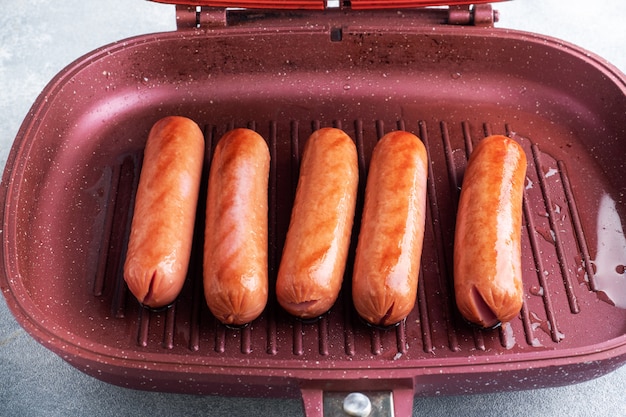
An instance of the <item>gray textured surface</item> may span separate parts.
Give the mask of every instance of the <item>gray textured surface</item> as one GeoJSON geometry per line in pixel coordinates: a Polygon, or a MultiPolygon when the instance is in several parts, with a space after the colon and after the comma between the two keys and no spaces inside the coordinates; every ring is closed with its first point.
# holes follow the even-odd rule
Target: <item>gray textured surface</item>
{"type": "MultiPolygon", "coordinates": [[[[0,166],[3,170],[10,147],[20,125],[33,101],[51,78],[74,59],[102,45],[134,35],[175,29],[174,6],[154,4],[141,0],[63,0],[0,0],[4,10],[0,15],[0,166]]],[[[258,416],[296,416],[304,414],[299,400],[249,399],[192,396],[139,392],[106,384],[79,372],[36,342],[16,323],[6,305],[4,298],[0,296],[0,416],[58,416],[79,415],[102,416],[152,416],[156,415],[207,416],[253,415],[258,416]]],[[[562,416],[626,416],[626,366],[608,375],[588,382],[571,386],[530,391],[454,397],[415,399],[414,416],[562,416]]],[[[626,29],[626,3],[622,0],[571,1],[553,0],[519,0],[496,6],[503,16],[497,27],[520,29],[557,37],[578,45],[605,58],[622,70],[626,72],[626,29]]]]}

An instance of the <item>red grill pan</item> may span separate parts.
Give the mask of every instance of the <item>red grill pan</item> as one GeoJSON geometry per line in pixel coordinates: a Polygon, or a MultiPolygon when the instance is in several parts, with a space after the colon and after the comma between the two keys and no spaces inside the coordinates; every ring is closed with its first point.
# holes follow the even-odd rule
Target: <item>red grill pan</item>
{"type": "Polygon", "coordinates": [[[110,383],[138,389],[201,394],[303,397],[307,415],[322,415],[321,405],[337,391],[393,392],[396,415],[409,414],[413,397],[514,390],[571,384],[609,373],[626,362],[624,197],[626,190],[623,155],[626,148],[626,83],[623,74],[580,48],[547,37],[483,26],[449,25],[449,17],[461,13],[471,25],[475,14],[491,8],[409,9],[401,11],[355,11],[345,7],[323,11],[255,11],[178,8],[179,31],[135,37],[97,49],[64,68],[40,94],[15,139],[2,180],[2,291],[15,318],[35,339],[80,370],[110,383]],[[338,302],[326,316],[310,324],[290,318],[271,297],[264,315],[243,330],[223,327],[209,314],[201,292],[201,251],[195,250],[187,283],[174,307],[162,312],[143,311],[125,287],[121,273],[142,152],[149,129],[156,120],[171,113],[191,117],[203,127],[207,142],[207,163],[216,140],[229,128],[245,126],[255,129],[268,141],[272,156],[270,180],[270,276],[274,279],[288,222],[302,146],[309,134],[321,126],[340,126],[357,142],[361,173],[364,179],[375,140],[390,130],[405,129],[422,137],[430,157],[427,223],[418,301],[406,322],[391,330],[372,329],[358,319],[349,296],[350,267],[338,302]],[[524,307],[519,317],[497,330],[478,330],[466,324],[455,309],[451,284],[451,253],[457,196],[467,158],[476,142],[490,133],[508,134],[521,142],[529,158],[523,225],[524,307]]]}

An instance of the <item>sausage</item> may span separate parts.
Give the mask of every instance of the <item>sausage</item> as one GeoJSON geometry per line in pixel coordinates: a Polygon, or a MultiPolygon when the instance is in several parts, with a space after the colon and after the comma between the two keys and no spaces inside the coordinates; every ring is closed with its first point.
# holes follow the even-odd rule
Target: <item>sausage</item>
{"type": "Polygon", "coordinates": [[[335,128],[323,128],[316,131],[308,138],[303,152],[297,188],[276,282],[276,295],[281,306],[289,313],[303,319],[313,319],[327,312],[337,299],[343,281],[353,222],[358,184],[358,163],[355,143],[345,132],[335,128]]]}
{"type": "Polygon", "coordinates": [[[202,132],[195,122],[185,117],[171,116],[162,119],[155,123],[150,131],[144,151],[144,155],[136,197],[124,269],[124,278],[131,292],[144,306],[159,308],[171,304],[179,294],[185,281],[189,263],[204,153],[204,140],[202,132]]]}
{"type": "Polygon", "coordinates": [[[454,245],[454,282],[456,305],[465,319],[482,327],[489,328],[510,320],[520,313],[523,300],[521,263],[521,242],[522,204],[526,167],[526,156],[521,146],[515,141],[505,136],[495,135],[483,139],[475,148],[470,156],[464,177],[458,206],[454,245]]]}
{"type": "Polygon", "coordinates": [[[229,131],[219,140],[214,152],[210,169],[207,199],[203,267],[204,294],[208,307],[216,318],[226,325],[242,326],[257,318],[265,308],[268,296],[268,186],[270,163],[270,153],[265,140],[254,131],[242,128],[229,131]]]}
{"type": "Polygon", "coordinates": [[[416,299],[425,225],[426,197],[428,169],[426,148],[418,137],[408,132],[397,131],[386,134],[376,145],[372,154],[367,179],[364,204],[352,278],[352,293],[354,305],[359,315],[370,324],[385,327],[395,324],[406,318],[413,308],[416,299]]]}

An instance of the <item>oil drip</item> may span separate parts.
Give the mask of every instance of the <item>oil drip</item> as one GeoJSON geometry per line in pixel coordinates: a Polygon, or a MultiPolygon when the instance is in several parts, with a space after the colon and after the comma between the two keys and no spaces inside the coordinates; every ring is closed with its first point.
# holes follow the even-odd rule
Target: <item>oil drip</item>
{"type": "Polygon", "coordinates": [[[626,239],[615,201],[609,196],[605,194],[601,199],[598,211],[597,232],[597,246],[596,259],[591,262],[594,268],[594,281],[597,291],[602,294],[601,298],[621,308],[626,308],[626,239]]]}

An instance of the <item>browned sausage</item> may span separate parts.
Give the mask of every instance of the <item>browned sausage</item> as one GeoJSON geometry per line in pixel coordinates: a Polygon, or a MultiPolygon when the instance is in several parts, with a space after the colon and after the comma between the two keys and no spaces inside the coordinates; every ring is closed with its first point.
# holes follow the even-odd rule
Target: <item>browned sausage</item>
{"type": "Polygon", "coordinates": [[[523,300],[521,264],[521,242],[522,203],[526,169],[526,156],[521,146],[515,141],[507,137],[498,135],[485,138],[475,148],[470,156],[463,180],[457,215],[454,246],[454,281],[456,302],[460,312],[469,321],[483,327],[492,327],[502,322],[508,322],[519,314],[523,300]]]}
{"type": "Polygon", "coordinates": [[[266,306],[268,295],[268,184],[270,161],[269,149],[264,139],[254,131],[247,129],[235,129],[226,133],[220,140],[215,149],[210,170],[207,200],[204,251],[204,291],[207,304],[213,315],[224,324],[238,326],[246,324],[258,317],[266,306]]]}
{"type": "Polygon", "coordinates": [[[135,203],[127,254],[124,267],[124,278],[130,290],[143,305],[156,308],[165,306],[173,302],[181,290],[185,280],[188,269],[203,160],[204,148],[203,134],[195,122],[183,117],[174,116],[161,119],[152,127],[146,144],[135,203]]]}
{"type": "Polygon", "coordinates": [[[336,128],[324,128],[314,132],[307,140],[301,161],[299,178],[289,226],[277,277],[276,290],[277,298],[282,307],[290,313],[304,319],[316,318],[329,310],[337,299],[343,279],[352,229],[358,183],[358,167],[356,146],[348,135],[336,128]]]}
{"type": "Polygon", "coordinates": [[[425,223],[426,186],[428,173],[426,149],[419,138],[408,132],[398,131],[386,134],[376,145],[372,154],[366,186],[364,206],[354,266],[352,285],[354,305],[360,316],[371,324],[384,327],[397,323],[406,318],[414,307],[417,291],[425,223]]]}

